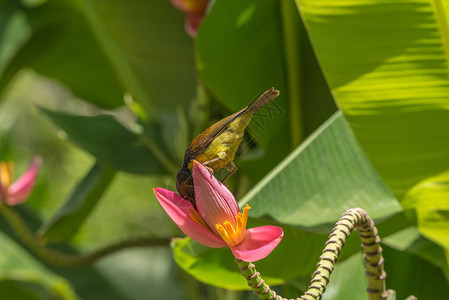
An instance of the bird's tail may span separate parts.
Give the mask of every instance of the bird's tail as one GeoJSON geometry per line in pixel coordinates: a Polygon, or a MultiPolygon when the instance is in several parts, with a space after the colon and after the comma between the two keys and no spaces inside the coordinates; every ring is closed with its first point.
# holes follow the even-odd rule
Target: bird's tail
{"type": "Polygon", "coordinates": [[[250,104],[246,110],[246,111],[250,111],[253,113],[257,112],[257,111],[269,102],[274,99],[279,95],[279,91],[274,89],[273,87],[272,87],[257,98],[254,102],[250,104]]]}

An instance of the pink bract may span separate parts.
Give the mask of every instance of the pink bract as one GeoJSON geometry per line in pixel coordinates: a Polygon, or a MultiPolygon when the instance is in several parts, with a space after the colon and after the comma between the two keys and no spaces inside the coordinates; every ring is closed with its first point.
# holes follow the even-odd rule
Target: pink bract
{"type": "Polygon", "coordinates": [[[177,194],[169,190],[161,188],[155,188],[154,190],[156,197],[161,205],[170,217],[185,234],[198,242],[212,248],[217,248],[226,246],[225,242],[208,228],[206,228],[193,220],[190,216],[190,209],[194,209],[193,205],[188,201],[184,199],[177,194]]]}
{"type": "Polygon", "coordinates": [[[217,230],[217,225],[221,225],[228,222],[236,229],[236,215],[241,214],[236,201],[231,192],[220,182],[200,163],[194,162],[192,173],[195,189],[195,200],[197,207],[177,194],[169,190],[161,188],[155,188],[154,190],[156,197],[161,205],[167,213],[182,231],[196,241],[204,245],[215,248],[228,246],[236,257],[245,261],[256,261],[264,258],[270,254],[283,238],[283,232],[282,228],[275,226],[263,226],[247,229],[245,232],[241,231],[242,240],[236,245],[232,246],[224,240],[217,230]]]}
{"type": "Polygon", "coordinates": [[[172,4],[178,9],[182,11],[186,14],[185,29],[189,36],[195,37],[198,29],[206,13],[207,6],[210,0],[171,0],[172,4]]]}
{"type": "Polygon", "coordinates": [[[0,201],[4,201],[6,204],[11,206],[20,204],[24,202],[27,198],[31,192],[34,186],[37,175],[42,161],[40,157],[36,155],[33,159],[29,167],[25,173],[8,187],[2,187],[2,191],[0,201]]]}

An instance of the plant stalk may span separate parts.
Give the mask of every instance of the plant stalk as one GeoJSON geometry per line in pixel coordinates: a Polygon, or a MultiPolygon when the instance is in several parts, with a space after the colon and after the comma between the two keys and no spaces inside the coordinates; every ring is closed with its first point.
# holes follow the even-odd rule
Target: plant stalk
{"type": "Polygon", "coordinates": [[[168,246],[170,241],[168,238],[160,238],[154,237],[123,241],[116,244],[113,244],[86,254],[72,254],[64,253],[48,247],[32,232],[19,214],[10,207],[0,202],[0,212],[11,227],[24,244],[38,256],[48,263],[62,267],[80,267],[88,265],[100,258],[112,253],[126,248],[148,246],[168,246]]]}
{"type": "Polygon", "coordinates": [[[301,43],[298,29],[299,27],[298,20],[299,20],[297,8],[295,2],[292,0],[280,0],[280,8],[284,41],[286,74],[288,86],[288,92],[290,119],[291,140],[293,149],[304,139],[304,134],[303,121],[301,116],[302,112],[301,73],[301,60],[300,56],[301,52],[301,43]]]}

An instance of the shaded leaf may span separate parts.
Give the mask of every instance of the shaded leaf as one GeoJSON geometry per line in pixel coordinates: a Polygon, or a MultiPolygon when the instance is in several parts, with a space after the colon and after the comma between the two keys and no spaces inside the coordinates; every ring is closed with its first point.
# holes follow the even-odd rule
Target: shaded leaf
{"type": "Polygon", "coordinates": [[[54,216],[39,229],[39,233],[44,240],[48,242],[58,242],[67,241],[75,235],[82,224],[92,211],[111,182],[116,172],[114,170],[96,163],[85,177],[76,186],[67,200],[54,216]]]}
{"type": "MultiPolygon", "coordinates": [[[[14,40],[6,40],[9,57],[3,67],[3,75],[0,58],[0,87],[4,87],[14,75],[24,67],[30,67],[44,75],[56,79],[72,90],[74,94],[98,106],[105,108],[114,108],[123,104],[123,90],[102,50],[90,31],[78,5],[73,1],[49,1],[36,8],[28,9],[15,5],[9,17],[4,20],[8,21],[5,33],[10,32],[14,40]],[[13,30],[9,27],[15,26],[22,26],[13,30]]],[[[16,3],[18,1],[8,1],[16,3]]]]}
{"type": "Polygon", "coordinates": [[[0,276],[0,293],[5,299],[12,300],[21,300],[25,299],[30,300],[57,300],[68,299],[56,293],[50,289],[42,285],[37,278],[33,279],[23,278],[19,279],[13,278],[15,279],[1,278],[0,276]]]}
{"type": "MultiPolygon", "coordinates": [[[[24,253],[25,246],[18,240],[16,235],[2,218],[0,218],[0,227],[5,234],[7,234],[10,240],[15,240],[17,244],[16,248],[12,248],[11,252],[0,252],[0,270],[12,270],[19,269],[23,271],[34,266],[39,266],[49,272],[49,276],[56,273],[65,278],[76,291],[78,296],[85,300],[107,300],[111,299],[124,300],[128,300],[119,289],[108,280],[105,275],[94,266],[74,269],[60,268],[49,264],[41,260],[37,257],[26,255],[26,257],[30,259],[23,261],[17,259],[21,257],[20,253],[24,253]]],[[[41,222],[35,214],[23,207],[17,207],[19,212],[33,230],[37,230],[41,222]]],[[[70,253],[75,253],[76,249],[66,246],[61,249],[70,253]]],[[[49,279],[46,274],[38,274],[39,280],[45,280],[49,279]]],[[[28,279],[34,275],[28,273],[23,275],[24,278],[28,279]]],[[[60,288],[64,288],[64,284],[61,284],[60,288]]],[[[65,279],[62,283],[66,283],[65,279]]]]}
{"type": "Polygon", "coordinates": [[[27,20],[27,16],[25,12],[17,1],[4,1],[0,3],[0,37],[3,45],[0,49],[0,75],[2,76],[8,66],[23,46],[27,42],[31,35],[31,27],[27,20]]]}
{"type": "Polygon", "coordinates": [[[0,239],[2,247],[2,251],[0,257],[0,294],[5,299],[9,299],[52,300],[75,300],[79,299],[64,278],[60,277],[44,267],[41,263],[36,260],[26,252],[18,245],[0,231],[0,239]]]}
{"type": "Polygon", "coordinates": [[[126,128],[113,117],[109,115],[88,116],[72,115],[48,110],[44,108],[39,108],[48,118],[65,132],[73,142],[90,153],[97,158],[99,162],[113,167],[122,171],[139,174],[154,173],[163,173],[164,171],[160,163],[142,140],[145,138],[131,131],[126,128]]]}
{"type": "Polygon", "coordinates": [[[343,262],[337,264],[334,271],[331,273],[330,281],[322,298],[324,300],[345,300],[349,299],[366,300],[368,299],[368,295],[366,291],[367,283],[365,273],[365,269],[362,254],[361,252],[352,256],[343,262]]]}
{"type": "Polygon", "coordinates": [[[124,0],[111,2],[102,0],[88,1],[82,1],[87,19],[96,37],[101,44],[112,64],[119,79],[133,96],[135,100],[140,102],[150,115],[154,115],[155,108],[170,108],[181,103],[187,106],[194,97],[196,77],[193,61],[193,52],[191,39],[187,36],[184,30],[184,15],[175,9],[169,1],[135,1],[131,3],[124,0]]]}
{"type": "Polygon", "coordinates": [[[387,274],[387,288],[396,290],[397,295],[397,299],[404,299],[412,294],[419,299],[427,300],[438,299],[443,299],[447,298],[447,291],[449,291],[449,285],[442,271],[436,267],[415,256],[405,252],[400,252],[388,247],[383,247],[383,255],[385,259],[385,270],[387,274]]]}
{"type": "Polygon", "coordinates": [[[382,242],[395,250],[407,252],[429,262],[440,269],[445,273],[449,275],[449,266],[447,261],[445,252],[443,248],[424,237],[421,234],[416,227],[411,226],[382,239],[382,242]]]}
{"type": "Polygon", "coordinates": [[[110,280],[112,284],[124,294],[128,300],[141,299],[161,300],[172,299],[184,299],[185,295],[182,283],[179,277],[179,269],[170,257],[170,249],[166,247],[148,247],[137,249],[128,249],[107,257],[97,263],[98,269],[110,280]]]}
{"type": "Polygon", "coordinates": [[[31,8],[36,7],[43,4],[49,0],[21,0],[22,5],[26,6],[31,8]]]}

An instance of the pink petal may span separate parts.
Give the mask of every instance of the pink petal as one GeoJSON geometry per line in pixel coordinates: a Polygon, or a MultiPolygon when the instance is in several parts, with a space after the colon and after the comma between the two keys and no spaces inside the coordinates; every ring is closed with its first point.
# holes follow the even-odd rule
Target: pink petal
{"type": "Polygon", "coordinates": [[[235,257],[240,259],[244,261],[251,262],[257,261],[262,259],[269,255],[278,244],[279,244],[283,237],[283,232],[282,228],[276,226],[266,225],[268,226],[263,226],[252,228],[246,230],[245,238],[242,243],[241,243],[235,247],[232,247],[231,249],[235,257]]]}
{"type": "Polygon", "coordinates": [[[231,192],[219,181],[201,164],[195,161],[194,161],[192,170],[193,176],[195,195],[195,200],[196,206],[200,215],[213,231],[217,233],[215,227],[216,224],[222,224],[226,221],[229,221],[235,227],[235,217],[239,211],[239,208],[235,199],[231,192]]]}
{"type": "Polygon", "coordinates": [[[194,38],[196,35],[199,27],[204,17],[204,12],[200,13],[187,13],[185,24],[185,27],[186,31],[190,37],[194,38]]]}
{"type": "Polygon", "coordinates": [[[173,5],[178,9],[182,11],[185,11],[186,10],[184,2],[184,0],[170,0],[173,5]]]}
{"type": "Polygon", "coordinates": [[[190,218],[190,210],[194,208],[192,204],[177,194],[169,190],[161,188],[155,188],[154,191],[156,197],[161,205],[170,217],[185,234],[200,243],[212,248],[217,248],[226,246],[226,243],[218,236],[210,230],[199,224],[190,218]]]}
{"type": "Polygon", "coordinates": [[[27,198],[31,192],[34,186],[37,175],[42,161],[40,156],[34,157],[30,166],[26,172],[17,180],[13,183],[11,185],[8,190],[8,195],[5,202],[9,205],[17,205],[23,203],[27,198]]]}

